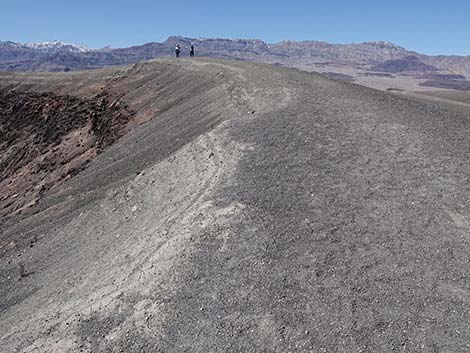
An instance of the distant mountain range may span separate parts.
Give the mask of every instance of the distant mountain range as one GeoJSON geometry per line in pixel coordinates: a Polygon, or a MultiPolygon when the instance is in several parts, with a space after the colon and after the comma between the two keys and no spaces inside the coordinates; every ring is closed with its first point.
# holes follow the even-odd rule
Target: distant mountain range
{"type": "Polygon", "coordinates": [[[37,50],[42,52],[51,54],[59,52],[73,52],[75,53],[86,52],[93,50],[85,46],[80,46],[80,45],[64,43],[59,41],[50,41],[52,42],[32,43],[18,44],[24,46],[27,48],[37,50]]]}
{"type": "Polygon", "coordinates": [[[0,43],[0,70],[13,71],[64,71],[90,69],[113,65],[123,65],[163,57],[173,56],[176,43],[180,44],[184,56],[188,55],[190,43],[193,42],[196,48],[196,55],[201,56],[253,61],[311,70],[315,70],[319,67],[345,67],[366,72],[373,72],[408,75],[427,75],[432,74],[450,77],[470,78],[470,56],[429,56],[412,51],[388,42],[369,42],[349,44],[334,44],[318,41],[284,41],[273,45],[260,40],[232,39],[211,38],[207,39],[179,37],[174,36],[161,43],[157,42],[126,48],[113,49],[108,47],[103,49],[92,49],[82,46],[55,41],[51,42],[22,44],[8,41],[0,43]]]}
{"type": "Polygon", "coordinates": [[[0,44],[4,50],[8,49],[13,51],[15,50],[19,53],[26,51],[31,50],[46,54],[53,54],[61,52],[81,53],[91,51],[93,50],[85,46],[80,46],[80,45],[64,43],[59,41],[55,41],[38,43],[21,43],[13,42],[9,41],[5,42],[0,41],[0,44]]]}

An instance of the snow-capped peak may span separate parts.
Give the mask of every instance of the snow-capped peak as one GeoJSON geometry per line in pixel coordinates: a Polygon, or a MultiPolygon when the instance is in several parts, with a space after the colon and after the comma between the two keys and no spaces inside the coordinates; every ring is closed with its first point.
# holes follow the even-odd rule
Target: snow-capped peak
{"type": "Polygon", "coordinates": [[[66,43],[59,41],[53,41],[36,43],[38,42],[27,43],[23,43],[24,46],[32,49],[40,50],[46,52],[53,52],[65,50],[71,52],[87,52],[93,50],[87,47],[79,45],[66,43]]]}

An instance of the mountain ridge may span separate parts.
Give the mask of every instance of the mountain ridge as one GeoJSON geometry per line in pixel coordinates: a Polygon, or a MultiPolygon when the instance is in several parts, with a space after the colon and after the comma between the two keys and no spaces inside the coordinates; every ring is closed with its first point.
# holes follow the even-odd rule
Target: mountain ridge
{"type": "MultiPolygon", "coordinates": [[[[330,80],[317,74],[258,63],[201,58],[156,60],[129,66],[68,73],[0,73],[0,89],[5,91],[3,120],[19,145],[39,139],[34,146],[45,147],[26,174],[23,169],[6,177],[0,205],[1,211],[11,210],[0,221],[0,352],[353,352],[467,352],[470,335],[468,239],[470,208],[469,172],[470,108],[384,92],[352,84],[330,80]],[[93,128],[94,113],[111,128],[127,105],[135,114],[129,117],[133,128],[93,158],[88,154],[102,130],[93,128]],[[55,113],[63,111],[74,126],[65,125],[58,135],[44,135],[37,129],[47,117],[49,124],[60,128],[63,121],[55,113]],[[34,178],[43,184],[32,204],[26,198],[37,194],[19,185],[22,177],[35,188],[34,178]],[[80,156],[86,167],[77,174],[62,163],[80,156]],[[22,120],[32,131],[15,125],[22,120]]],[[[14,166],[24,162],[18,149],[8,148],[14,166]]]]}
{"type": "Polygon", "coordinates": [[[108,66],[125,65],[174,55],[174,48],[177,43],[181,45],[183,57],[189,54],[189,45],[194,42],[197,56],[235,60],[252,61],[302,69],[306,71],[329,72],[357,77],[396,60],[406,60],[401,65],[407,64],[413,66],[413,70],[397,70],[399,74],[427,75],[430,70],[440,75],[456,75],[469,76],[470,68],[470,56],[446,55],[431,56],[416,52],[387,41],[369,41],[358,43],[340,44],[311,40],[298,41],[286,40],[276,43],[268,43],[259,39],[195,38],[180,36],[171,36],[161,42],[153,42],[122,48],[111,48],[93,49],[86,47],[57,41],[25,44],[8,41],[0,42],[0,71],[69,71],[101,68],[108,66]],[[415,64],[410,63],[409,57],[417,58],[415,64]]]}

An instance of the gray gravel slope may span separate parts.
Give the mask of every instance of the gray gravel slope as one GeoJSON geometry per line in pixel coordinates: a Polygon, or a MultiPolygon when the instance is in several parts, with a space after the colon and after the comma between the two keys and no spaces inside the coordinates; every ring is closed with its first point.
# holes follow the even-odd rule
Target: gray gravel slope
{"type": "Polygon", "coordinates": [[[191,78],[211,77],[207,85],[171,103],[163,114],[130,134],[95,160],[89,168],[44,202],[48,206],[33,219],[23,219],[19,225],[8,225],[2,236],[11,236],[19,229],[40,235],[41,241],[21,256],[34,273],[20,281],[13,278],[18,261],[14,253],[1,257],[0,319],[2,351],[209,352],[470,352],[469,195],[470,112],[461,107],[455,108],[384,93],[351,84],[332,81],[313,74],[248,63],[234,63],[201,59],[197,61],[161,61],[145,65],[170,66],[168,84],[175,82],[171,96],[177,95],[191,78]],[[152,152],[166,126],[172,126],[169,144],[176,146],[161,153],[152,152]],[[66,212],[54,210],[59,194],[70,199],[82,194],[84,202],[72,202],[66,212]],[[112,158],[118,159],[119,177],[111,177],[106,171],[112,158]],[[192,121],[195,131],[180,144],[174,144],[192,121]],[[194,95],[200,97],[200,111],[194,108],[194,95]],[[60,222],[49,218],[57,213],[66,217],[60,222]],[[208,113],[215,117],[206,124],[208,113]]]}

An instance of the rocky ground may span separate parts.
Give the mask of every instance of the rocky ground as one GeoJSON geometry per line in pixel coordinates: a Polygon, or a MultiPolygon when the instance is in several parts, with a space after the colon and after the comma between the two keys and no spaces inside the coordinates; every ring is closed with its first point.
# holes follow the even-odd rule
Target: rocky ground
{"type": "Polygon", "coordinates": [[[198,59],[194,60],[161,60],[128,67],[69,74],[0,74],[0,87],[8,92],[14,89],[36,99],[58,99],[72,111],[84,101],[93,106],[93,97],[106,87],[135,113],[125,134],[90,161],[84,170],[43,193],[40,202],[20,213],[12,213],[0,222],[0,352],[464,352],[470,351],[469,212],[470,111],[468,107],[378,91],[300,71],[250,63],[198,59]]]}
{"type": "Polygon", "coordinates": [[[91,99],[82,99],[70,96],[61,96],[51,93],[40,93],[2,89],[0,93],[0,137],[0,149],[2,153],[0,160],[0,188],[2,192],[0,203],[0,217],[7,217],[23,211],[39,202],[42,194],[62,180],[67,179],[81,171],[96,155],[123,135],[127,125],[133,117],[133,113],[125,107],[121,107],[120,102],[111,102],[108,93],[104,91],[91,99]]]}

